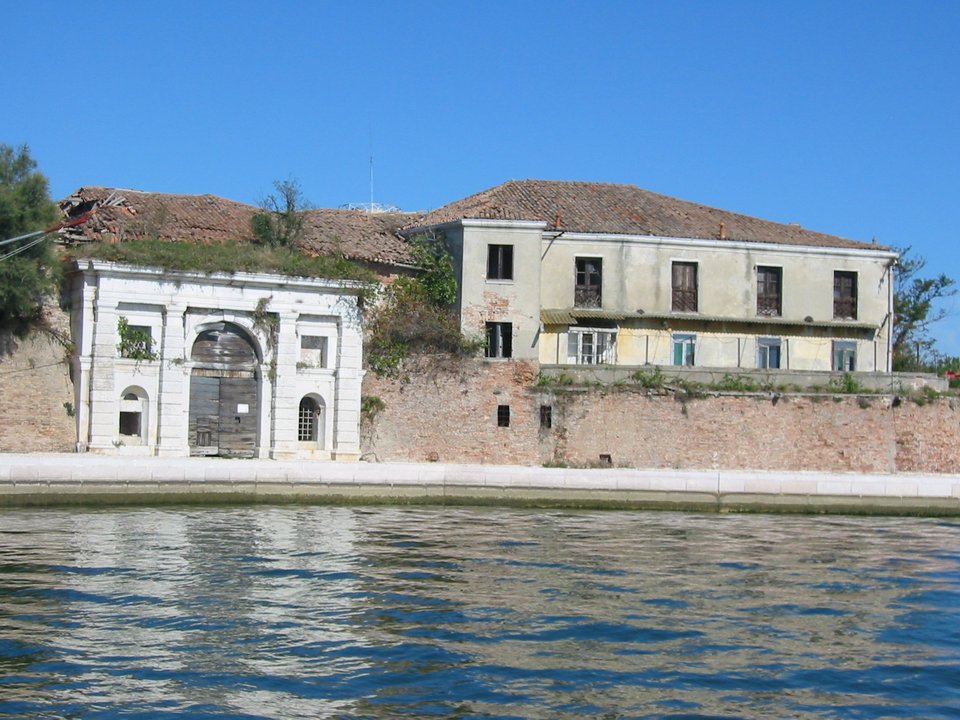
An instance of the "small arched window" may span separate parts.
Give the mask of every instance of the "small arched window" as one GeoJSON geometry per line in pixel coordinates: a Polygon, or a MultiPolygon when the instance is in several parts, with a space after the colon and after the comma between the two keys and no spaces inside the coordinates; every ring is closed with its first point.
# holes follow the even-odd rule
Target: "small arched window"
{"type": "Polygon", "coordinates": [[[298,418],[298,441],[316,443],[316,448],[322,448],[325,435],[325,425],[324,416],[325,405],[322,399],[314,395],[309,395],[302,398],[299,405],[298,418]]]}
{"type": "Polygon", "coordinates": [[[304,397],[301,401],[299,407],[298,436],[298,440],[302,442],[309,442],[316,441],[317,437],[318,413],[318,406],[315,400],[310,397],[304,397]]]}
{"type": "Polygon", "coordinates": [[[134,387],[124,390],[119,405],[118,430],[120,440],[127,444],[139,444],[143,442],[146,436],[147,398],[145,391],[139,388],[134,387]]]}

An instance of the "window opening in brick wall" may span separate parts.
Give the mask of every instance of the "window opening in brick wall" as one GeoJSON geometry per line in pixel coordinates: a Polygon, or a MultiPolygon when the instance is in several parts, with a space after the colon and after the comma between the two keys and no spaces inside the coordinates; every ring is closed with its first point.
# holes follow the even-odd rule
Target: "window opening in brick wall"
{"type": "Polygon", "coordinates": [[[857,319],[857,273],[846,271],[834,271],[834,319],[857,319]]]}
{"type": "Polygon", "coordinates": [[[488,358],[508,358],[512,357],[512,323],[506,322],[486,322],[486,341],[485,356],[488,358]]]}
{"type": "Polygon", "coordinates": [[[552,429],[552,406],[548,405],[540,405],[540,426],[544,429],[552,429]]]}
{"type": "Polygon", "coordinates": [[[782,310],[782,269],[778,267],[771,267],[757,266],[757,315],[780,317],[782,310]]]}
{"type": "Polygon", "coordinates": [[[498,405],[497,412],[497,423],[499,427],[510,427],[510,405],[498,405]]]}
{"type": "Polygon", "coordinates": [[[757,367],[765,369],[779,369],[781,365],[781,338],[762,337],[757,339],[757,367]]]}
{"type": "Polygon", "coordinates": [[[672,339],[673,347],[673,364],[676,366],[695,366],[695,355],[696,335],[690,334],[674,334],[672,339]]]}
{"type": "Polygon", "coordinates": [[[673,262],[672,267],[672,310],[679,312],[698,312],[697,272],[697,262],[673,262]]]}
{"type": "Polygon", "coordinates": [[[490,244],[488,247],[488,256],[487,279],[494,280],[513,280],[513,245],[506,245],[490,244]]]}
{"type": "Polygon", "coordinates": [[[602,308],[602,258],[576,258],[575,265],[575,289],[574,306],[580,308],[602,308]]]}

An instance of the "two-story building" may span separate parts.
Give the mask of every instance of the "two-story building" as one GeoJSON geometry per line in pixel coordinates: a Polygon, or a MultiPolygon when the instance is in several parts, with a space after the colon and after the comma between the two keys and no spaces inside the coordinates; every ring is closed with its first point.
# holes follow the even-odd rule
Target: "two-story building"
{"type": "Polygon", "coordinates": [[[486,357],[535,360],[543,364],[677,365],[710,368],[753,368],[829,371],[890,372],[892,358],[893,270],[898,254],[886,248],[722,210],[653,193],[628,184],[525,180],[508,182],[427,213],[407,234],[443,232],[453,255],[460,288],[458,303],[464,333],[486,335],[486,357]]]}

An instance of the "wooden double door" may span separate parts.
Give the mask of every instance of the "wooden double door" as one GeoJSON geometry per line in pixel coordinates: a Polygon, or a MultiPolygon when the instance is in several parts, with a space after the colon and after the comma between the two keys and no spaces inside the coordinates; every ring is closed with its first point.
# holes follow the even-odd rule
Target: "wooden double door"
{"type": "Polygon", "coordinates": [[[255,457],[257,442],[258,409],[256,377],[251,373],[249,377],[234,377],[212,375],[207,372],[195,370],[191,378],[189,435],[191,439],[191,455],[204,455],[241,458],[255,457]]]}
{"type": "Polygon", "coordinates": [[[203,331],[196,340],[190,358],[196,363],[190,377],[189,442],[191,455],[251,458],[256,456],[258,429],[258,365],[256,353],[242,329],[230,323],[217,323],[203,331]]]}

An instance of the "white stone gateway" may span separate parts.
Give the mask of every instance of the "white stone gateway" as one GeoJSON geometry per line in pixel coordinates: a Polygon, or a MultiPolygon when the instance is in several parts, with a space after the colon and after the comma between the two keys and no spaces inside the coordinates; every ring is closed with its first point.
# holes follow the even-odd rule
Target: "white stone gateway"
{"type": "Polygon", "coordinates": [[[359,298],[366,285],[356,282],[254,273],[210,274],[167,270],[85,259],[74,265],[71,304],[72,333],[75,346],[72,361],[79,452],[139,455],[358,460],[362,369],[362,337],[359,298]]]}

